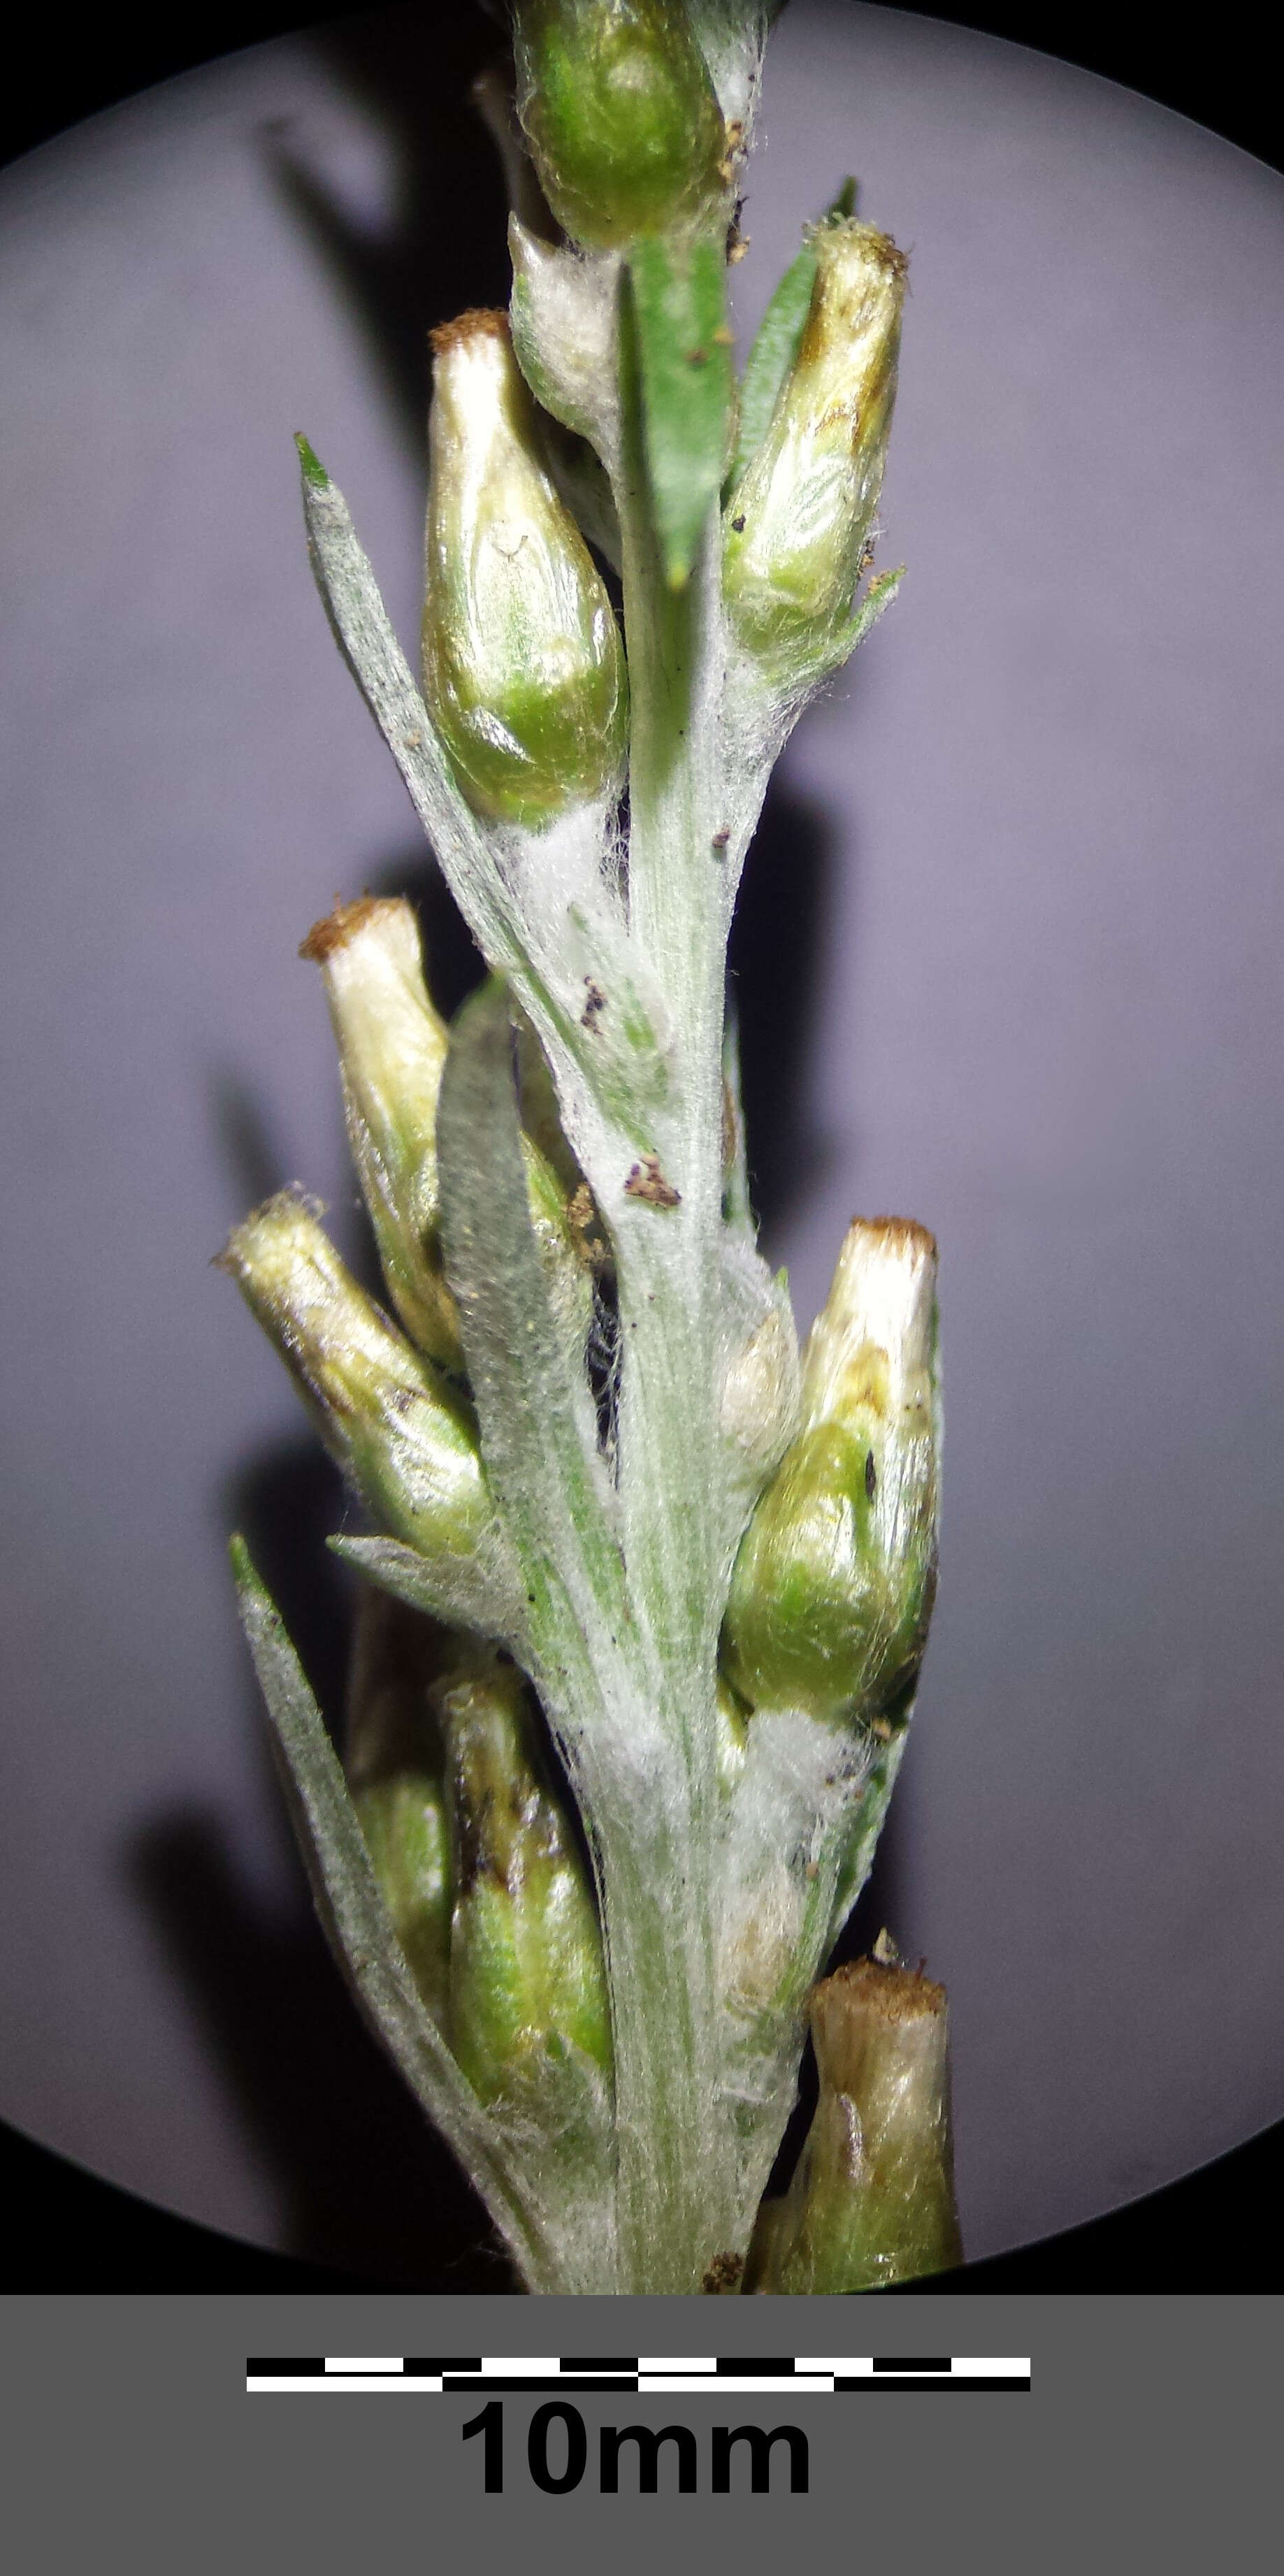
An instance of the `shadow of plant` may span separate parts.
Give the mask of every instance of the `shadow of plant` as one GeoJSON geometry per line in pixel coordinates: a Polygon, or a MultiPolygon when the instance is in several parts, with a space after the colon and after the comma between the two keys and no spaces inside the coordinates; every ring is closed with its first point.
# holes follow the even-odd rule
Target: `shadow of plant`
{"type": "Polygon", "coordinates": [[[361,2020],[323,1942],[300,1877],[295,1901],[285,1914],[262,1903],[239,1868],[217,1815],[179,1810],[146,1827],[129,1854],[131,1873],[164,1940],[173,1972],[185,1985],[259,2163],[272,2174],[281,2198],[283,2245],[293,2254],[396,2288],[449,2292],[509,2292],[515,2284],[464,2175],[361,2020]]]}

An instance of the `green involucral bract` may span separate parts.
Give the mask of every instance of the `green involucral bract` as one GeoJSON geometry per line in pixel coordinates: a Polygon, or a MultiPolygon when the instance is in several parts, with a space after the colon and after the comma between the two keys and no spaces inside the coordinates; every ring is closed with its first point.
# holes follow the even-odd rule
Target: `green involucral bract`
{"type": "Polygon", "coordinates": [[[755,1707],[799,1708],[824,1719],[854,1713],[875,1717],[904,1698],[918,1670],[933,1599],[936,1567],[937,1465],[934,1303],[935,1247],[920,1227],[887,1220],[852,1223],[828,1300],[803,1353],[802,1428],[759,1503],[736,1558],[723,1633],[723,1665],[738,1690],[755,1707]]]}
{"type": "Polygon", "coordinates": [[[779,391],[765,434],[739,476],[724,515],[724,591],[729,621],[742,644],[782,685],[799,684],[840,644],[851,613],[882,484],[895,393],[906,260],[891,240],[859,221],[842,217],[821,222],[806,237],[817,264],[810,304],[794,362],[779,391]]]}
{"type": "Polygon", "coordinates": [[[725,186],[726,133],[712,82],[683,0],[515,0],[514,26],[519,112],[545,196],[564,230],[585,247],[601,250],[623,247],[643,233],[679,230],[709,209],[725,186]]]}
{"type": "Polygon", "coordinates": [[[349,1683],[344,1749],[344,1770],[386,1906],[423,2002],[440,2026],[447,2010],[451,1891],[443,1742],[431,1699],[432,1685],[460,1651],[460,1641],[436,1623],[375,1589],[360,1593],[349,1683]]]}
{"type": "Polygon", "coordinates": [[[571,807],[608,797],[620,784],[627,731],[627,676],[618,628],[604,585],[539,453],[533,402],[514,358],[505,314],[474,311],[435,332],[421,663],[426,704],[464,792],[478,814],[537,828],[571,807]]]}
{"type": "Polygon", "coordinates": [[[354,1802],[391,1920],[425,2004],[439,2021],[445,2013],[450,1909],[446,1814],[440,1781],[428,1774],[408,1769],[354,1792],[354,1802]]]}
{"type": "Polygon", "coordinates": [[[515,1667],[495,1664],[440,1688],[436,1700],[447,1742],[455,1892],[450,1945],[450,2033],[456,2058],[480,2099],[488,2103],[540,2080],[543,2060],[567,2047],[579,2050],[607,2074],[612,2060],[600,1934],[582,1865],[536,1751],[527,1688],[515,1667]]]}

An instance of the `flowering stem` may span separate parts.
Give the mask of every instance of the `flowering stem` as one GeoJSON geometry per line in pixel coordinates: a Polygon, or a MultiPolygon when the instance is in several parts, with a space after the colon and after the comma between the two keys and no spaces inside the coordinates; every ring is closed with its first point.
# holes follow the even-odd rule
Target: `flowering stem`
{"type": "Polygon", "coordinates": [[[436,330],[420,693],[402,656],[340,494],[302,446],[308,541],[329,617],[493,974],[446,1032],[430,1006],[409,906],[341,903],[304,944],[327,978],[354,1155],[401,1333],[344,1272],[309,1204],[287,1192],[236,1230],[225,1259],[376,1522],[340,1552],[401,1605],[386,1698],[349,1741],[352,1806],[290,1650],[244,1563],[242,1604],[325,1914],[374,2024],[467,2163],[532,2290],[688,2293],[737,2281],[795,2081],[809,1986],[863,1879],[903,1745],[936,1569],[934,1248],[920,1227],[855,1221],[801,1371],[791,1308],[755,1245],[724,1026],[727,943],[738,880],[774,757],[809,694],[861,636],[890,588],[858,598],[891,417],[904,261],[839,203],[792,272],[788,322],[751,363],[730,505],[718,507],[736,424],[724,282],[764,21],[744,0],[515,0],[518,110],[556,227],[514,228],[513,312],[471,312],[436,330]],[[361,1742],[398,1745],[404,1719],[412,1752],[367,1779],[361,1742]],[[591,540],[621,571],[626,655],[591,540]]]}

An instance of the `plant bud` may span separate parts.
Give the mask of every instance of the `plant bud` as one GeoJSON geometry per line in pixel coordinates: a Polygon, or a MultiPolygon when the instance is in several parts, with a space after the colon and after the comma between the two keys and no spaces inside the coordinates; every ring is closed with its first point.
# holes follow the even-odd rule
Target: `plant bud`
{"type": "Polygon", "coordinates": [[[840,649],[862,570],[883,476],[895,392],[906,260],[890,240],[856,219],[838,217],[818,224],[807,236],[818,263],[811,303],[793,367],[781,387],[765,436],[740,477],[724,517],[724,593],[728,617],[740,641],[782,684],[798,681],[840,649]]]}
{"type": "Polygon", "coordinates": [[[424,983],[420,937],[413,909],[403,897],[341,904],[312,927],[299,953],[321,967],[339,1054],[349,1143],[374,1229],[384,1278],[400,1320],[420,1349],[450,1369],[463,1370],[457,1311],[445,1280],[438,1232],[439,1200],[435,1133],[437,1100],[448,1044],[448,1030],[431,1003],[424,983]]]}
{"type": "Polygon", "coordinates": [[[428,1774],[407,1769],[354,1793],[354,1804],[394,1931],[405,1954],[422,2001],[439,2024],[446,2014],[451,1906],[446,1815],[441,1781],[428,1774]]]}
{"type": "Polygon", "coordinates": [[[950,2269],[963,2259],[953,2186],[947,2003],[944,1986],[877,1956],[841,1968],[813,1989],[809,2010],[819,2078],[818,2105],[793,2183],[782,2204],[767,2204],[770,2215],[762,2231],[761,2274],[753,2286],[784,2294],[847,2294],[950,2269]]]}
{"type": "Polygon", "coordinates": [[[443,2024],[447,2004],[451,1895],[442,1738],[430,1699],[431,1686],[461,1647],[458,1637],[382,1592],[369,1587],[360,1592],[346,1714],[343,1767],[389,1915],[425,2006],[443,2024]]]}
{"type": "Polygon", "coordinates": [[[935,1245],[923,1228],[897,1220],[855,1221],[848,1231],[829,1297],[803,1352],[802,1428],[759,1503],[736,1558],[723,1634],[723,1662],[731,1681],[752,1706],[791,1707],[825,1719],[856,1713],[875,1719],[903,1704],[917,1676],[935,1589],[938,1431],[935,1374],[935,1245]]]}
{"type": "Polygon", "coordinates": [[[514,0],[514,29],[518,110],[547,200],[565,231],[581,244],[597,250],[620,249],[641,234],[683,230],[711,208],[726,187],[726,129],[706,63],[683,0],[514,0]]]}
{"type": "Polygon", "coordinates": [[[234,1232],[220,1258],[310,1401],[326,1443],[385,1530],[425,1555],[470,1554],[491,1527],[492,1511],[469,1407],[430,1362],[419,1357],[351,1277],[303,1196],[288,1189],[267,1202],[234,1232]]]}
{"type": "Polygon", "coordinates": [[[532,401],[514,358],[506,315],[473,311],[436,331],[426,542],[426,591],[422,635],[425,701],[465,794],[479,814],[538,829],[567,807],[607,795],[621,774],[626,736],[627,681],[622,645],[610,601],[582,538],[540,459],[532,401]]]}
{"type": "Polygon", "coordinates": [[[609,2073],[611,2061],[609,2015],[598,1923],[578,1852],[540,1764],[526,1684],[515,1667],[495,1662],[484,1671],[440,1689],[435,1697],[448,1742],[455,1893],[450,1959],[450,2037],[457,2060],[483,2103],[522,2089],[523,2077],[538,2080],[550,2055],[569,2043],[609,2073]]]}

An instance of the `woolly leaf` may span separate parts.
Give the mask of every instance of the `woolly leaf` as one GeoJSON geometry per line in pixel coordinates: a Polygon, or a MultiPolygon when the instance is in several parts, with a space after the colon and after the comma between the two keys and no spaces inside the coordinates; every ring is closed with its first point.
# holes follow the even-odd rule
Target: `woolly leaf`
{"type": "Polygon", "coordinates": [[[395,759],[414,806],[440,858],[453,894],[489,960],[501,964],[519,960],[523,943],[515,911],[490,860],[484,836],[456,784],[422,698],[393,631],[370,564],[358,540],[344,498],[304,440],[299,439],[303,498],[312,569],[337,643],[395,759]]]}
{"type": "Polygon", "coordinates": [[[723,1086],[723,1220],[752,1250],[756,1241],[750,1190],[742,1084],[739,1018],[733,990],[728,995],[722,1054],[723,1086]]]}
{"type": "Polygon", "coordinates": [[[336,1535],[326,1542],[334,1554],[393,1597],[447,1625],[504,1641],[520,1659],[525,1635],[525,1607],[515,1560],[498,1535],[486,1554],[431,1561],[415,1550],[387,1537],[336,1535]]]}
{"type": "Polygon", "coordinates": [[[540,239],[515,217],[510,218],[509,245],[513,268],[510,318],[515,355],[537,401],[558,423],[587,440],[608,462],[614,458],[618,429],[618,396],[616,386],[618,314],[618,262],[613,258],[590,258],[540,239]]]}
{"type": "Polygon", "coordinates": [[[732,0],[687,0],[688,13],[697,38],[706,59],[725,118],[740,122],[747,142],[758,87],[762,52],[768,26],[785,2],[780,0],[732,0]]]}
{"type": "Polygon", "coordinates": [[[322,1926],[363,2013],[423,2107],[448,2139],[486,2200],[491,2216],[529,2278],[538,2279],[546,2264],[538,2215],[517,2187],[511,2155],[501,2161],[495,2132],[418,1995],[411,1970],[391,1924],[365,1839],[329,1736],[278,1612],[256,1573],[243,1540],[237,1536],[230,1549],[243,1624],[272,1725],[274,1751],[322,1926]]]}
{"type": "Polygon", "coordinates": [[[626,1618],[622,1562],[609,1527],[610,1493],[596,1449],[596,1425],[586,1376],[578,1380],[549,1291],[531,1217],[522,1152],[507,991],[494,979],[467,1002],[454,1023],[437,1116],[443,1237],[489,1478],[522,1568],[536,1658],[583,1656],[585,1636],[601,1631],[604,1617],[617,1637],[626,1618]]]}
{"type": "Polygon", "coordinates": [[[720,1980],[728,2014],[729,2042],[723,2079],[730,2097],[744,2106],[742,2137],[747,2193],[764,2189],[794,2094],[806,1993],[823,1965],[838,1922],[868,1868],[905,1734],[885,1748],[863,1728],[836,1729],[799,1711],[757,1710],[748,1724],[746,1763],[733,1792],[721,1860],[720,1980]]]}

